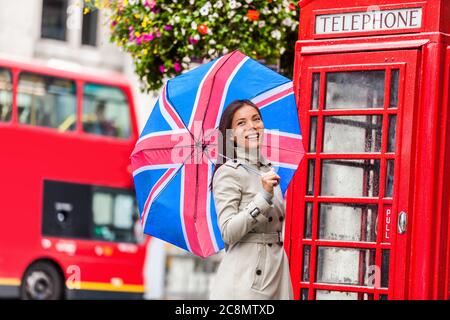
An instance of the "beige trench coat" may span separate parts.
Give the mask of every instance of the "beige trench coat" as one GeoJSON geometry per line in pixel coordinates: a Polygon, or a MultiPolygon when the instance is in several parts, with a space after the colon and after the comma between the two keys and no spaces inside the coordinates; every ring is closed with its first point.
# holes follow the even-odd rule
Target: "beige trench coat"
{"type": "Polygon", "coordinates": [[[264,191],[259,176],[248,171],[242,164],[244,163],[262,172],[268,172],[271,168],[271,164],[263,157],[249,156],[243,149],[237,148],[237,160],[229,160],[216,171],[213,180],[213,192],[218,221],[222,237],[226,245],[226,251],[211,285],[210,299],[278,299],[287,300],[293,297],[288,261],[283,245],[272,240],[257,242],[265,237],[273,239],[273,233],[283,231],[285,212],[284,200],[279,185],[274,190],[274,195],[270,205],[263,195],[264,191]],[[257,206],[262,213],[254,219],[249,212],[257,206]],[[253,241],[245,241],[251,237],[253,241]],[[263,233],[270,235],[261,235],[263,233]]]}

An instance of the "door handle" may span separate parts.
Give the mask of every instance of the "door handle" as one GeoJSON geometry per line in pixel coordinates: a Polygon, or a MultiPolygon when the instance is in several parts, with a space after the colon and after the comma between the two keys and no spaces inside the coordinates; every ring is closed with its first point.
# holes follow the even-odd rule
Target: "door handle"
{"type": "Polygon", "coordinates": [[[398,220],[397,224],[398,230],[398,234],[402,234],[406,233],[407,229],[407,214],[405,211],[401,211],[398,216],[398,220]]]}

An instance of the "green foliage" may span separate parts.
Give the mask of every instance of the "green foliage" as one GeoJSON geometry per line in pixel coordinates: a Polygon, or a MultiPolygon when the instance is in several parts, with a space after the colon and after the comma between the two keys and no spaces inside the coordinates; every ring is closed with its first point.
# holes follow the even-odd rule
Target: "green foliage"
{"type": "Polygon", "coordinates": [[[287,0],[197,0],[174,0],[170,1],[152,0],[85,0],[88,9],[106,7],[111,8],[110,22],[111,40],[134,58],[136,72],[149,91],[159,89],[163,84],[163,79],[172,77],[187,69],[192,60],[212,59],[237,49],[255,59],[261,59],[268,63],[275,63],[286,50],[294,46],[291,39],[296,39],[299,12],[294,3],[287,0]]]}

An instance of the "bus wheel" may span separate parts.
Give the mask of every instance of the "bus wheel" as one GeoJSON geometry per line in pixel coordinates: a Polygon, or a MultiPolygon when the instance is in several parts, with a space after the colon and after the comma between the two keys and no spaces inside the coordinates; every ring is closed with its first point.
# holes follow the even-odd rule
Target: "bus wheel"
{"type": "Polygon", "coordinates": [[[63,298],[63,280],[57,269],[49,263],[45,262],[37,262],[30,267],[26,272],[23,279],[21,287],[21,298],[29,300],[55,300],[63,298]]]}

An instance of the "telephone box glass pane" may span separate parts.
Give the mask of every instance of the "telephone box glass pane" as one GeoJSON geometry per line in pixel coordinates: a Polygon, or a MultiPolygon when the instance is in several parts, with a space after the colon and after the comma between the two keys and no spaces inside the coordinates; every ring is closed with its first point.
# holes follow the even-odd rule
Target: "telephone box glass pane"
{"type": "Polygon", "coordinates": [[[324,203],[320,205],[319,228],[319,238],[326,240],[355,241],[376,242],[377,228],[377,205],[360,205],[356,204],[352,205],[334,203],[336,204],[326,204],[324,203]]]}
{"type": "Polygon", "coordinates": [[[391,75],[390,92],[390,105],[389,103],[390,108],[394,108],[398,106],[398,100],[399,80],[399,71],[400,70],[396,69],[391,71],[391,75]]]}
{"type": "Polygon", "coordinates": [[[316,150],[316,145],[317,127],[317,117],[311,117],[310,136],[309,147],[309,151],[311,152],[315,152],[316,150]]]}
{"type": "Polygon", "coordinates": [[[312,90],[311,107],[312,110],[318,109],[319,102],[320,88],[320,73],[314,73],[313,76],[312,90]]]}
{"type": "Polygon", "coordinates": [[[311,248],[309,245],[305,245],[303,248],[303,268],[302,281],[307,282],[308,282],[310,278],[309,277],[310,258],[311,248]]]}
{"type": "Polygon", "coordinates": [[[369,279],[371,270],[370,266],[375,265],[375,249],[363,249],[328,247],[321,247],[318,249],[317,268],[317,281],[323,283],[369,286],[373,285],[369,279]]]}
{"type": "Polygon", "coordinates": [[[307,191],[307,195],[313,195],[314,193],[314,185],[315,167],[315,160],[308,160],[308,180],[307,191]]]}
{"type": "Polygon", "coordinates": [[[382,116],[370,115],[366,115],[362,116],[335,116],[325,117],[324,126],[324,137],[323,152],[338,153],[340,152],[347,153],[381,152],[381,145],[382,116]]]}
{"type": "Polygon", "coordinates": [[[326,80],[326,109],[356,109],[379,108],[383,108],[384,106],[385,71],[353,71],[349,72],[337,72],[327,73],[326,80]]]}
{"type": "Polygon", "coordinates": [[[316,300],[373,300],[373,294],[364,293],[346,292],[335,291],[323,290],[317,290],[316,293],[316,300]]]}
{"type": "Polygon", "coordinates": [[[301,289],[301,300],[308,300],[309,289],[308,291],[308,289],[301,289]]]}
{"type": "Polygon", "coordinates": [[[388,148],[387,152],[395,152],[396,136],[396,115],[390,115],[389,118],[388,138],[388,148]]]}
{"type": "Polygon", "coordinates": [[[389,274],[390,254],[390,250],[382,250],[382,255],[381,274],[381,287],[387,288],[388,287],[389,279],[389,274]]]}
{"type": "Polygon", "coordinates": [[[379,188],[380,160],[369,159],[367,160],[323,160],[322,164],[321,195],[326,196],[355,197],[377,197],[379,188]]]}
{"type": "Polygon", "coordinates": [[[312,237],[312,222],[313,204],[311,203],[306,203],[305,221],[304,234],[304,238],[307,239],[311,239],[312,237]]]}
{"type": "Polygon", "coordinates": [[[394,174],[394,160],[387,160],[386,171],[386,180],[385,193],[385,197],[392,197],[393,195],[394,174]]]}

